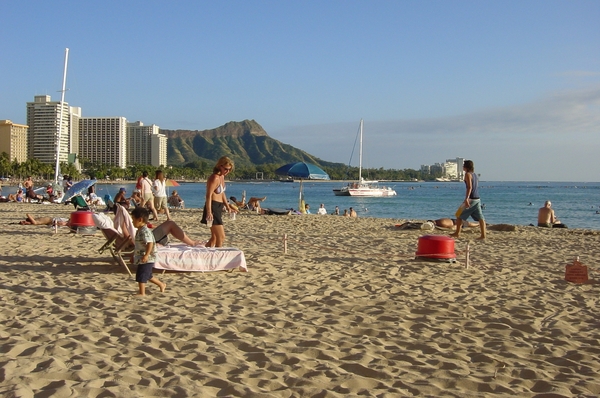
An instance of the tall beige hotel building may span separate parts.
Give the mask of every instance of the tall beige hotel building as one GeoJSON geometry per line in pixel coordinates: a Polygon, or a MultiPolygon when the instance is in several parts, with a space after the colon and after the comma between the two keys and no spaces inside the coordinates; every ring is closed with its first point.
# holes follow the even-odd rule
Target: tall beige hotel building
{"type": "Polygon", "coordinates": [[[27,142],[28,126],[14,123],[10,120],[0,120],[0,153],[6,153],[11,162],[15,160],[20,163],[24,162],[28,159],[27,146],[27,142]]]}
{"type": "Polygon", "coordinates": [[[127,153],[129,165],[140,164],[147,165],[151,165],[155,167],[166,166],[167,162],[167,137],[163,134],[159,134],[160,128],[155,125],[145,126],[142,122],[138,121],[127,124],[128,138],[127,153]]]}
{"type": "Polygon", "coordinates": [[[79,153],[80,157],[84,158],[94,163],[115,166],[123,168],[127,167],[127,121],[125,117],[82,117],[80,120],[80,148],[79,153]]]}

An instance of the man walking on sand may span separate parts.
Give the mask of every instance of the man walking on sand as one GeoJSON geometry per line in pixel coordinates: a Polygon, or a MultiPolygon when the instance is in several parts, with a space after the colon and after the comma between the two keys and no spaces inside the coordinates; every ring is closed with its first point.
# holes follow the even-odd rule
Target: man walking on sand
{"type": "Polygon", "coordinates": [[[486,226],[483,214],[481,209],[480,198],[478,190],[478,177],[474,172],[474,163],[470,160],[465,160],[463,166],[465,173],[464,181],[466,186],[466,192],[465,199],[461,206],[462,210],[460,214],[457,214],[456,229],[455,233],[449,235],[459,239],[463,224],[461,220],[466,220],[470,217],[479,222],[481,233],[480,239],[485,241],[486,235],[486,226]]]}

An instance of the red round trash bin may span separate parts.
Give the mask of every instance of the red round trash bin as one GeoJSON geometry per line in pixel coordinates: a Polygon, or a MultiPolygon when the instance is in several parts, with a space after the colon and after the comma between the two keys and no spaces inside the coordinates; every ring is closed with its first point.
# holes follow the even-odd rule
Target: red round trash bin
{"type": "Polygon", "coordinates": [[[418,243],[418,249],[416,253],[416,257],[419,257],[435,259],[455,259],[456,255],[454,249],[455,240],[449,236],[437,235],[426,235],[419,237],[418,243]]]}
{"type": "Polygon", "coordinates": [[[77,227],[82,226],[80,227],[95,226],[92,216],[93,213],[90,211],[76,211],[71,213],[70,221],[70,225],[77,227]]]}

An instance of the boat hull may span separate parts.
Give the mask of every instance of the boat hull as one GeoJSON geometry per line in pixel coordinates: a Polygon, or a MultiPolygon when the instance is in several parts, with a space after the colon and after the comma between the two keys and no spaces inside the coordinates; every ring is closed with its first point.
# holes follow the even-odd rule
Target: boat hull
{"type": "Polygon", "coordinates": [[[394,190],[385,188],[373,189],[372,187],[367,189],[349,189],[349,196],[358,197],[384,197],[395,196],[398,194],[394,190]]]}
{"type": "Polygon", "coordinates": [[[333,189],[334,195],[337,196],[350,196],[350,194],[348,191],[348,189],[343,188],[341,189],[333,189]]]}
{"type": "Polygon", "coordinates": [[[335,196],[342,196],[365,197],[384,197],[395,196],[397,195],[396,191],[389,187],[380,187],[376,185],[372,184],[367,184],[363,182],[362,184],[354,183],[344,187],[333,190],[335,196]]]}

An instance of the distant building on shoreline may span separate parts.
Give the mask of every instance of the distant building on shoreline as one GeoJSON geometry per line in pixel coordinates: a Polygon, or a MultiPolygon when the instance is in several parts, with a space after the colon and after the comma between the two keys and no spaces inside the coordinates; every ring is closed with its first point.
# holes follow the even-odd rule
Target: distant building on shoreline
{"type": "Polygon", "coordinates": [[[82,157],[96,163],[124,168],[129,165],[137,164],[157,166],[167,166],[167,137],[159,132],[159,127],[155,125],[146,126],[141,122],[128,123],[125,117],[82,117],[82,110],[78,107],[70,107],[68,102],[52,101],[50,95],[36,95],[33,102],[27,102],[26,111],[27,125],[14,124],[9,120],[0,121],[0,152],[6,152],[12,161],[24,162],[29,158],[34,158],[43,163],[56,164],[57,144],[60,135],[59,152],[59,162],[74,163],[79,169],[78,158],[82,157]]]}
{"type": "Polygon", "coordinates": [[[14,123],[10,120],[0,120],[0,153],[4,152],[7,153],[10,162],[15,160],[20,163],[24,162],[28,159],[27,144],[28,126],[14,123]]]}
{"type": "Polygon", "coordinates": [[[50,95],[36,95],[33,102],[27,102],[27,125],[29,126],[28,133],[28,157],[37,159],[43,163],[54,164],[56,161],[58,136],[60,136],[59,151],[59,162],[67,162],[70,151],[75,148],[70,147],[72,133],[71,126],[70,108],[67,102],[52,101],[50,95]]]}
{"type": "Polygon", "coordinates": [[[432,165],[421,165],[420,171],[423,173],[433,175],[440,175],[437,180],[444,181],[460,181],[464,179],[464,172],[462,166],[464,162],[464,158],[459,157],[452,159],[447,159],[444,164],[436,163],[432,165]]]}
{"type": "Polygon", "coordinates": [[[125,168],[127,164],[127,121],[125,117],[82,117],[80,120],[80,156],[94,163],[115,166],[125,168]]]}
{"type": "Polygon", "coordinates": [[[141,121],[130,123],[127,124],[127,165],[142,164],[149,164],[155,167],[163,166],[167,166],[167,139],[166,135],[160,133],[160,128],[156,125],[145,126],[141,121]]]}

